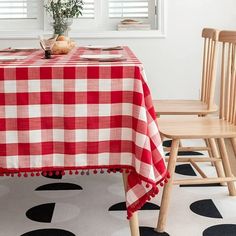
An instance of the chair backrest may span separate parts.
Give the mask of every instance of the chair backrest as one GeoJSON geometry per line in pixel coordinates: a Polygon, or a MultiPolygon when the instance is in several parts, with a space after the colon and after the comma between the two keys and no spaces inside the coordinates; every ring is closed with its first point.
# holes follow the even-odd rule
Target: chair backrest
{"type": "Polygon", "coordinates": [[[220,105],[220,118],[226,120],[231,123],[235,125],[236,125],[236,31],[221,31],[219,35],[219,41],[220,41],[222,45],[221,66],[221,84],[220,105]]]}
{"type": "Polygon", "coordinates": [[[202,31],[202,36],[204,39],[204,44],[203,61],[202,78],[201,97],[201,101],[202,101],[207,104],[208,109],[212,108],[214,104],[215,89],[216,83],[216,65],[217,53],[218,39],[219,31],[215,29],[208,28],[204,28],[202,31]]]}

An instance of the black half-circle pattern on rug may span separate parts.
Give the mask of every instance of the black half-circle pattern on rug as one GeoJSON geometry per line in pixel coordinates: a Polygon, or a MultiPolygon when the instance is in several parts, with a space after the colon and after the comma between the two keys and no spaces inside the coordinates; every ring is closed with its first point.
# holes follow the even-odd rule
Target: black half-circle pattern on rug
{"type": "Polygon", "coordinates": [[[35,191],[54,191],[71,190],[80,190],[84,189],[80,186],[76,184],[70,183],[53,183],[49,184],[43,185],[35,189],[35,191]]]}
{"type": "Polygon", "coordinates": [[[60,229],[38,229],[40,230],[36,230],[25,233],[22,235],[20,236],[76,236],[76,235],[68,231],[60,229]]]}
{"type": "Polygon", "coordinates": [[[44,204],[36,206],[30,209],[26,212],[26,215],[30,220],[43,223],[51,223],[52,221],[53,214],[55,207],[55,203],[46,203],[48,204],[44,204]]]}
{"type": "Polygon", "coordinates": [[[171,147],[172,143],[172,140],[166,140],[164,141],[163,142],[163,146],[166,147],[171,147]]]}
{"type": "MultiPolygon", "coordinates": [[[[179,151],[178,154],[178,156],[196,156],[203,155],[203,153],[192,151],[179,151]]],[[[167,156],[168,156],[171,154],[169,153],[164,154],[167,156]]]]}
{"type": "Polygon", "coordinates": [[[175,169],[175,173],[187,176],[197,176],[197,175],[194,170],[190,164],[180,164],[182,165],[177,165],[175,169]]]}
{"type": "MultiPolygon", "coordinates": [[[[126,211],[126,204],[125,202],[122,202],[118,203],[114,205],[109,208],[109,211],[126,211]]],[[[160,208],[159,206],[153,203],[148,202],[139,210],[159,210],[160,208]]]]}
{"type": "Polygon", "coordinates": [[[222,225],[218,225],[212,226],[210,227],[205,230],[204,229],[203,236],[235,236],[236,234],[236,224],[220,224],[222,225]]]}
{"type": "Polygon", "coordinates": [[[212,200],[213,199],[205,199],[194,202],[190,206],[191,211],[196,214],[207,217],[212,218],[223,218],[219,211],[212,200]]]}
{"type": "Polygon", "coordinates": [[[139,227],[140,231],[140,236],[170,236],[169,234],[165,232],[161,233],[156,232],[154,229],[155,228],[147,227],[139,227]]]}
{"type": "Polygon", "coordinates": [[[55,173],[57,172],[55,171],[51,171],[53,172],[48,173],[45,175],[42,174],[44,177],[52,179],[62,179],[62,175],[60,173],[59,175],[55,173]]]}
{"type": "Polygon", "coordinates": [[[184,185],[180,185],[180,187],[225,187],[219,183],[214,183],[212,184],[197,184],[193,185],[195,184],[184,185]]]}

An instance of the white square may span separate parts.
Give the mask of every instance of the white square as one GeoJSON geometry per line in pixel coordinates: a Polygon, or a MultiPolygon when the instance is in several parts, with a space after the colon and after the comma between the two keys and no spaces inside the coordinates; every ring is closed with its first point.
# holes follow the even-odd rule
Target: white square
{"type": "Polygon", "coordinates": [[[62,79],[52,79],[52,91],[59,92],[63,92],[64,90],[64,80],[62,79]]]}
{"type": "Polygon", "coordinates": [[[99,109],[98,113],[100,113],[97,115],[102,116],[111,116],[111,104],[99,104],[99,109]]]}
{"type": "Polygon", "coordinates": [[[64,117],[64,105],[62,104],[53,104],[52,107],[53,113],[53,117],[64,117]]]}
{"type": "Polygon", "coordinates": [[[111,80],[109,79],[99,79],[99,91],[111,91],[111,80]]]}
{"type": "Polygon", "coordinates": [[[7,156],[6,160],[7,164],[6,162],[7,166],[7,168],[11,169],[12,168],[16,168],[16,170],[19,166],[19,161],[18,156],[7,156]]]}
{"type": "Polygon", "coordinates": [[[133,110],[133,104],[129,103],[122,103],[122,110],[119,112],[122,112],[121,116],[122,115],[132,116],[133,110]]]}
{"type": "Polygon", "coordinates": [[[111,130],[109,129],[99,129],[99,133],[98,131],[99,137],[99,141],[106,141],[111,139],[110,136],[111,130]]]}
{"type": "Polygon", "coordinates": [[[53,166],[57,167],[60,166],[64,166],[64,154],[55,154],[53,157],[53,166]]]}
{"type": "Polygon", "coordinates": [[[16,85],[16,81],[14,80],[7,80],[5,81],[4,82],[4,92],[7,93],[16,93],[17,91],[16,85]]]}
{"type": "Polygon", "coordinates": [[[75,133],[76,142],[87,142],[88,140],[87,141],[88,137],[88,130],[86,129],[77,129],[76,128],[75,133]]]}
{"type": "Polygon", "coordinates": [[[42,156],[40,156],[32,155],[30,159],[30,167],[33,168],[38,168],[42,167],[42,156]]]}
{"type": "Polygon", "coordinates": [[[29,92],[40,92],[40,80],[28,80],[28,88],[29,92]]]}
{"type": "Polygon", "coordinates": [[[13,105],[11,106],[5,106],[5,118],[17,118],[17,107],[13,105]]]}
{"type": "Polygon", "coordinates": [[[142,148],[144,148],[146,143],[147,137],[147,136],[138,132],[136,132],[136,137],[135,144],[142,148]]]}
{"type": "Polygon", "coordinates": [[[108,153],[101,153],[100,155],[99,153],[98,160],[98,164],[101,165],[109,165],[110,158],[110,154],[108,153]]]}
{"type": "Polygon", "coordinates": [[[88,113],[87,108],[87,104],[76,104],[75,107],[75,116],[78,117],[87,117],[88,113]]]}
{"type": "Polygon", "coordinates": [[[123,79],[123,91],[134,91],[134,79],[133,79],[125,78],[127,79],[123,79]]]}
{"type": "Polygon", "coordinates": [[[64,129],[54,129],[53,132],[53,141],[59,142],[63,142],[67,140],[64,139],[64,129]]]}
{"type": "Polygon", "coordinates": [[[144,107],[140,107],[140,111],[138,119],[141,120],[145,122],[147,122],[147,118],[146,109],[144,107]]]}
{"type": "Polygon", "coordinates": [[[42,140],[42,135],[41,130],[32,130],[27,132],[29,132],[29,135],[30,143],[40,143],[42,140]]]}
{"type": "Polygon", "coordinates": [[[77,156],[76,154],[75,163],[76,161],[76,166],[82,166],[80,167],[87,166],[87,161],[88,155],[86,154],[78,154],[77,156]]]}
{"type": "Polygon", "coordinates": [[[132,131],[133,133],[132,129],[128,128],[122,128],[121,133],[122,131],[121,138],[123,140],[128,140],[132,141],[132,131]]]}
{"type": "Polygon", "coordinates": [[[131,153],[121,153],[121,164],[124,165],[132,165],[133,158],[133,154],[131,153]]]}
{"type": "Polygon", "coordinates": [[[41,117],[41,106],[39,105],[30,105],[29,107],[28,105],[29,118],[41,117]]]}
{"type": "Polygon", "coordinates": [[[87,80],[85,79],[76,79],[75,84],[75,91],[78,92],[84,92],[88,91],[87,86],[88,88],[87,84],[87,80]]]}
{"type": "Polygon", "coordinates": [[[6,136],[6,143],[18,143],[18,132],[16,131],[7,131],[5,132],[6,136]]]}

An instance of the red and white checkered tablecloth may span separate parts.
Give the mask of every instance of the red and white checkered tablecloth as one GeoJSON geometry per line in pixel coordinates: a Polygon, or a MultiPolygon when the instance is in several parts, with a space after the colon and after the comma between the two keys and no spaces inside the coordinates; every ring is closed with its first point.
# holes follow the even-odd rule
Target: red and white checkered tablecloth
{"type": "MultiPolygon", "coordinates": [[[[124,50],[109,51],[103,52],[99,50],[86,50],[82,48],[75,49],[67,55],[54,56],[51,60],[42,59],[42,51],[28,52],[19,52],[14,55],[27,55],[27,59],[0,63],[0,174],[12,175],[24,173],[25,177],[29,171],[32,176],[53,171],[57,173],[68,171],[72,174],[84,173],[84,170],[92,170],[95,174],[99,169],[102,173],[106,168],[107,172],[120,170],[128,172],[127,208],[129,217],[149,199],[159,192],[157,185],[167,181],[168,176],[165,165],[161,141],[149,89],[145,79],[143,66],[128,47],[124,47],[124,50]],[[91,62],[79,59],[81,54],[122,53],[128,60],[120,62],[91,62]]],[[[13,55],[6,53],[0,55],[13,55]]]]}

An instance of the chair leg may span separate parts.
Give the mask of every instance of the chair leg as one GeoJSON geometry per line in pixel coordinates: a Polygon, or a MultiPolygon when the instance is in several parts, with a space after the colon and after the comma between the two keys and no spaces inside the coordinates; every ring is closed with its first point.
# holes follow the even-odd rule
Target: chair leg
{"type": "Polygon", "coordinates": [[[231,141],[231,142],[235,156],[236,158],[236,138],[232,138],[231,141]]]}
{"type": "Polygon", "coordinates": [[[168,170],[170,174],[171,177],[168,182],[164,187],[162,197],[161,204],[158,221],[157,227],[156,231],[161,233],[165,231],[165,230],[167,219],[168,213],[167,215],[170,199],[173,182],[173,177],[175,169],[177,157],[178,149],[180,140],[178,139],[173,139],[172,142],[169,160],[168,165],[168,170]]]}
{"type": "MultiPolygon", "coordinates": [[[[223,138],[219,138],[218,140],[220,153],[221,153],[222,162],[226,178],[227,177],[232,177],[233,175],[231,169],[229,160],[226,147],[225,142],[223,138]]],[[[227,182],[229,193],[230,196],[236,196],[236,191],[234,181],[230,181],[232,182],[227,182]]]]}
{"type": "MultiPolygon", "coordinates": [[[[212,139],[208,139],[209,146],[211,150],[212,154],[212,156],[216,158],[220,158],[220,154],[215,139],[211,138],[212,139]]],[[[224,170],[222,164],[222,162],[214,162],[214,165],[216,169],[217,175],[219,177],[225,177],[224,170]]]]}
{"type": "MultiPolygon", "coordinates": [[[[131,236],[140,236],[139,227],[138,217],[138,213],[136,210],[136,213],[135,211],[129,221],[130,229],[131,233],[131,236]]],[[[125,192],[126,194],[127,188],[127,180],[128,174],[126,173],[121,174],[123,175],[123,180],[125,192]]]]}

